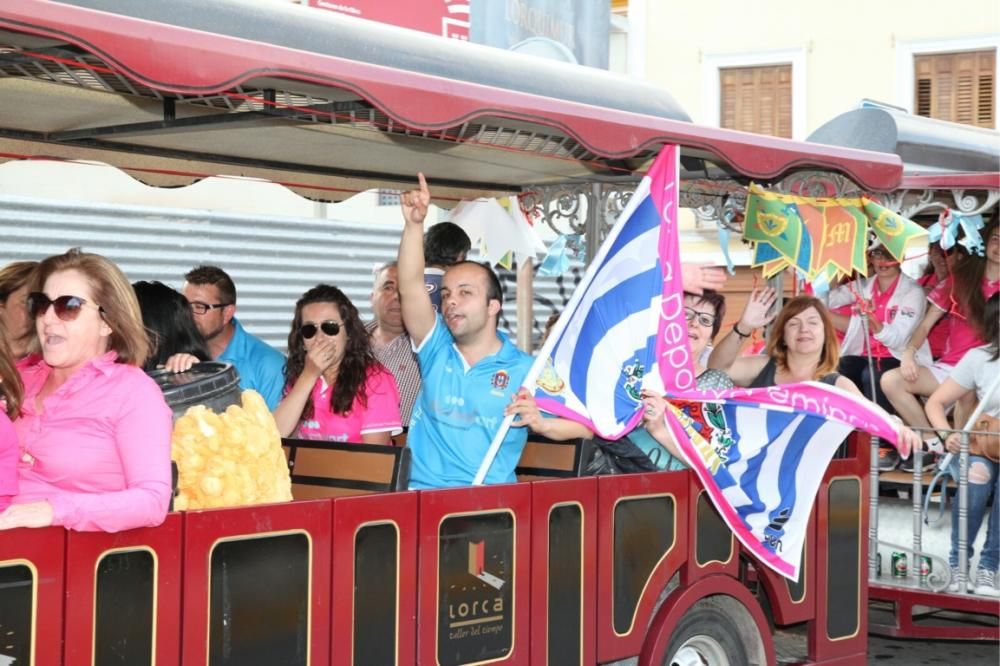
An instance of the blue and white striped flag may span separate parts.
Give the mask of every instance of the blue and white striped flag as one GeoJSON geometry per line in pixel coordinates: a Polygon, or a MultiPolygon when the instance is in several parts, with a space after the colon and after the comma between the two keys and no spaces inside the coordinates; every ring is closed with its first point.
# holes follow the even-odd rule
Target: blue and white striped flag
{"type": "Polygon", "coordinates": [[[542,349],[535,367],[540,369],[525,380],[542,410],[581,422],[606,439],[616,439],[632,429],[641,417],[641,388],[688,390],[695,387],[684,315],[677,230],[678,188],[678,147],[669,145],[662,150],[610,232],[542,349]]]}

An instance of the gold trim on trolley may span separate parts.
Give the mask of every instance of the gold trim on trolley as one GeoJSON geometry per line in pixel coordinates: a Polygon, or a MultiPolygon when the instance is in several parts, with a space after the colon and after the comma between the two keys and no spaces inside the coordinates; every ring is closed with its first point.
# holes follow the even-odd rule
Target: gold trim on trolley
{"type": "Polygon", "coordinates": [[[465,516],[480,516],[500,514],[509,514],[512,520],[511,530],[512,534],[511,593],[510,617],[511,621],[511,638],[508,652],[503,656],[492,659],[467,663],[462,666],[479,666],[484,664],[495,663],[510,659],[516,644],[516,615],[517,591],[513,580],[516,574],[517,552],[517,516],[511,508],[496,508],[485,510],[449,513],[442,516],[438,523],[436,532],[437,544],[435,551],[437,578],[435,582],[435,605],[434,658],[436,666],[440,666],[438,655],[439,650],[440,594],[441,569],[440,556],[440,546],[441,526],[447,519],[465,516]]]}
{"type": "MultiPolygon", "coordinates": [[[[697,522],[698,510],[702,497],[707,494],[705,490],[700,490],[695,500],[695,513],[696,523],[694,527],[693,549],[694,561],[696,567],[702,569],[716,563],[724,565],[729,564],[732,560],[735,554],[735,537],[733,532],[729,530],[730,537],[729,542],[729,556],[724,560],[712,559],[702,563],[698,559],[698,526],[697,522]]],[[[724,527],[726,524],[720,515],[719,519],[724,527]]],[[[710,499],[707,504],[714,509],[710,499]]]]}
{"type": "Polygon", "coordinates": [[[207,584],[206,629],[205,660],[209,664],[211,643],[211,582],[211,560],[215,549],[219,544],[240,541],[245,541],[300,534],[307,538],[308,548],[307,597],[306,607],[307,613],[306,661],[307,665],[311,664],[312,650],[312,635],[313,613],[312,605],[313,589],[313,554],[314,546],[311,534],[304,528],[237,535],[221,538],[214,541],[208,551],[206,564],[208,569],[207,584]]]}
{"type": "MultiPolygon", "coordinates": [[[[829,489],[836,480],[849,480],[854,482],[858,491],[857,518],[858,550],[857,554],[858,572],[856,584],[856,597],[855,628],[854,633],[836,638],[830,637],[828,633],[828,620],[824,624],[824,633],[830,642],[837,642],[854,638],[859,635],[861,624],[861,614],[860,610],[862,595],[861,587],[863,578],[867,581],[867,574],[863,573],[861,528],[863,519],[863,488],[861,479],[856,476],[845,475],[830,478],[827,484],[827,509],[828,513],[827,524],[827,575],[829,575],[830,564],[829,559],[829,543],[830,539],[829,520],[829,510],[830,506],[829,489]]],[[[825,616],[829,618],[829,587],[827,587],[825,616]]]]}
{"type": "Polygon", "coordinates": [[[615,565],[614,556],[614,542],[612,536],[611,559],[611,588],[612,610],[611,627],[616,637],[624,637],[629,635],[633,632],[640,603],[645,594],[652,576],[677,545],[677,501],[674,493],[658,493],[645,495],[634,495],[617,498],[612,508],[612,521],[611,530],[613,536],[615,528],[615,515],[617,507],[621,502],[668,497],[672,500],[673,526],[671,543],[659,560],[655,563],[648,576],[640,593],[627,632],[619,633],[614,625],[614,611],[613,607],[615,594],[614,585],[614,569],[615,565]]]}
{"type": "MultiPolygon", "coordinates": [[[[364,522],[356,526],[352,541],[352,555],[357,555],[357,537],[362,528],[384,525],[391,525],[395,530],[396,535],[395,600],[395,639],[394,664],[399,664],[399,655],[400,643],[399,639],[400,619],[400,602],[401,532],[397,521],[392,519],[379,520],[364,522]]],[[[350,648],[350,662],[354,664],[354,625],[356,620],[354,616],[354,608],[357,574],[356,569],[352,561],[351,613],[352,627],[351,638],[349,642],[350,648]]]]}
{"type": "Polygon", "coordinates": [[[31,573],[32,577],[31,623],[30,642],[30,656],[27,666],[35,666],[36,662],[37,615],[38,597],[38,569],[32,561],[21,558],[16,559],[0,561],[0,568],[16,566],[26,566],[31,573]]]}
{"type": "Polygon", "coordinates": [[[152,585],[153,591],[151,625],[151,643],[150,666],[156,666],[157,642],[158,590],[159,563],[157,554],[154,549],[147,545],[137,545],[135,546],[115,548],[102,551],[96,559],[94,565],[92,604],[91,641],[91,657],[90,662],[93,666],[96,662],[97,595],[98,573],[100,564],[106,556],[120,553],[137,552],[147,552],[151,554],[153,561],[153,574],[152,585]]]}
{"type": "MultiPolygon", "coordinates": [[[[586,511],[579,501],[566,501],[553,504],[549,507],[546,524],[546,537],[550,536],[551,517],[554,510],[562,507],[573,506],[579,509],[581,522],[580,541],[580,613],[579,617],[580,637],[579,653],[581,666],[583,665],[584,653],[584,623],[585,597],[585,559],[586,527],[585,519],[586,511]]],[[[545,630],[544,639],[547,654],[549,639],[548,593],[551,577],[548,568],[550,539],[547,538],[545,544],[546,568],[547,567],[544,605],[545,609],[545,630]]]]}

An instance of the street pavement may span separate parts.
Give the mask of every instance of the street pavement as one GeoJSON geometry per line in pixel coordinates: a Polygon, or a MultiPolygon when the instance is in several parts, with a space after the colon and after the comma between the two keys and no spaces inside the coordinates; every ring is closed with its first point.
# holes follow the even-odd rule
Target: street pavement
{"type": "Polygon", "coordinates": [[[870,665],[901,666],[997,666],[1000,662],[1000,647],[999,643],[910,640],[894,639],[872,636],[869,639],[868,661],[870,665]]]}

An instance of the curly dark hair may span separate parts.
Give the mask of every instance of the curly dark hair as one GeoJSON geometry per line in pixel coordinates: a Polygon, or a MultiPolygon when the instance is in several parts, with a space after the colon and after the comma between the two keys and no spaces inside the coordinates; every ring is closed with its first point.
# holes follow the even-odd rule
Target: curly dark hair
{"type": "MultiPolygon", "coordinates": [[[[368,335],[357,309],[343,292],[335,286],[321,284],[310,289],[297,301],[288,339],[288,359],[285,372],[287,386],[293,385],[304,369],[306,355],[305,344],[300,332],[302,324],[302,311],[304,306],[315,303],[330,303],[338,308],[346,331],[347,343],[334,388],[331,394],[330,406],[334,413],[342,415],[348,414],[356,398],[367,407],[367,397],[363,391],[367,377],[381,366],[374,356],[368,335]]],[[[311,396],[303,409],[302,419],[310,418],[314,413],[311,396]]]]}

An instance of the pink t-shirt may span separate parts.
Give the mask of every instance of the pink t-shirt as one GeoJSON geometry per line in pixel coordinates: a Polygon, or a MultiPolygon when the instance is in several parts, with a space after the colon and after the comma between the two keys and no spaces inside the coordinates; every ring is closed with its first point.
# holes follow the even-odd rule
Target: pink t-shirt
{"type": "MultiPolygon", "coordinates": [[[[946,313],[944,316],[935,323],[927,337],[927,341],[931,351],[932,357],[936,360],[940,359],[944,353],[946,348],[950,330],[950,315],[946,313]]],[[[925,290],[931,290],[939,284],[936,274],[933,273],[922,276],[918,282],[925,290]]]]}
{"type": "Polygon", "coordinates": [[[367,399],[367,405],[363,405],[357,396],[350,411],[345,415],[336,414],[332,410],[330,403],[332,389],[321,377],[312,389],[313,417],[301,422],[295,437],[306,439],[361,443],[363,434],[386,431],[396,434],[402,431],[400,411],[400,401],[395,379],[384,367],[378,365],[369,371],[367,380],[362,390],[367,399]]]}
{"type": "MultiPolygon", "coordinates": [[[[947,338],[945,348],[938,362],[950,365],[956,365],[968,350],[985,344],[961,312],[952,312],[953,305],[952,292],[952,279],[950,276],[938,284],[928,295],[928,300],[949,315],[949,334],[947,338]]],[[[1000,290],[1000,280],[994,281],[983,279],[981,287],[984,297],[988,299],[1000,290]]]]}
{"type": "Polygon", "coordinates": [[[118,354],[110,352],[85,364],[43,401],[43,409],[37,409],[36,399],[52,369],[43,361],[20,368],[25,394],[20,417],[14,423],[20,442],[19,493],[14,500],[15,504],[49,500],[54,512],[53,524],[76,530],[112,532],[160,524],[166,515],[171,493],[170,455],[172,415],[157,384],[138,367],[115,362],[118,354]]]}
{"type": "MultiPolygon", "coordinates": [[[[0,511],[6,509],[11,503],[12,498],[17,494],[18,485],[17,480],[17,463],[19,451],[17,436],[13,426],[4,409],[0,409],[0,511]]],[[[0,404],[4,403],[0,399],[0,404]]]]}

